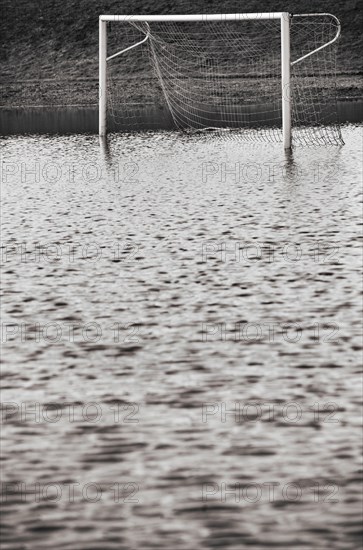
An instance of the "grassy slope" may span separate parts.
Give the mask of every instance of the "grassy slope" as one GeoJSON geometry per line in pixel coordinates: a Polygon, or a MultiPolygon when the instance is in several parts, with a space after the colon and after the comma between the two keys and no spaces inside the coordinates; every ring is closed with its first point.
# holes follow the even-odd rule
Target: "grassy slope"
{"type": "MultiPolygon", "coordinates": [[[[107,0],[98,2],[94,0],[6,0],[2,0],[0,24],[0,34],[2,38],[1,59],[3,90],[2,104],[18,104],[22,102],[19,94],[24,94],[24,87],[28,96],[26,103],[40,103],[43,90],[53,88],[51,83],[45,83],[44,79],[68,80],[88,78],[93,84],[64,84],[63,93],[67,98],[66,103],[84,103],[95,102],[96,94],[95,84],[98,74],[98,14],[103,13],[204,13],[266,11],[288,11],[292,13],[329,11],[341,19],[343,30],[338,62],[338,71],[350,75],[357,74],[361,68],[360,62],[362,17],[358,0],[348,0],[344,2],[320,0],[291,1],[249,0],[243,2],[227,0],[223,3],[215,0],[176,0],[172,1],[162,0],[107,0]],[[33,80],[31,84],[24,85],[23,80],[33,80]]],[[[61,90],[58,83],[54,91],[56,97],[61,90]]],[[[356,88],[357,78],[351,79],[352,87],[356,88]]]]}

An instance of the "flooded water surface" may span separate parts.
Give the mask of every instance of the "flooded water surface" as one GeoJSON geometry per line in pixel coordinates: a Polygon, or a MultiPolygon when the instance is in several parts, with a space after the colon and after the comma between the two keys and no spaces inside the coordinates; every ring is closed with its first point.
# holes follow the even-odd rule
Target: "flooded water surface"
{"type": "Polygon", "coordinates": [[[252,142],[207,137],[184,137],[174,132],[112,135],[106,144],[93,135],[12,137],[2,139],[2,309],[3,545],[3,549],[107,550],[289,548],[352,550],[359,548],[361,499],[360,488],[361,324],[360,319],[361,127],[344,126],[342,147],[298,147],[290,154],[283,153],[281,145],[252,142]]]}

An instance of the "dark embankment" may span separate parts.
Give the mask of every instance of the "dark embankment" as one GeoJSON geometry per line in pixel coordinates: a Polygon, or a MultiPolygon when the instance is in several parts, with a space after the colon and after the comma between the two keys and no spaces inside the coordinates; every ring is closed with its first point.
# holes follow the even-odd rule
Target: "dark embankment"
{"type": "Polygon", "coordinates": [[[340,18],[343,27],[338,56],[338,92],[340,98],[356,98],[361,96],[362,81],[360,74],[361,30],[363,23],[358,0],[350,0],[345,2],[308,0],[303,3],[294,1],[249,0],[244,2],[227,0],[223,5],[217,0],[172,1],[126,0],[122,2],[113,0],[100,2],[92,0],[17,0],[4,0],[0,20],[1,50],[1,79],[2,85],[1,106],[32,105],[88,105],[97,103],[98,53],[98,17],[100,13],[123,14],[150,13],[203,13],[267,11],[288,11],[292,13],[331,12],[340,18]]]}

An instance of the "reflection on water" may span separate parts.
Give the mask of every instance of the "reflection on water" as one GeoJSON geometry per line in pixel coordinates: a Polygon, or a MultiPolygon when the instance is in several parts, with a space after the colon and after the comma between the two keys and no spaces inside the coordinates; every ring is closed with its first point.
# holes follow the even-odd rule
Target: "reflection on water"
{"type": "MultiPolygon", "coordinates": [[[[59,107],[55,106],[45,107],[17,107],[0,109],[0,135],[10,135],[35,133],[44,134],[94,133],[98,133],[98,107],[94,105],[89,107],[69,106],[59,107]]],[[[172,130],[176,127],[168,110],[156,106],[136,106],[133,115],[127,112],[127,117],[123,117],[121,112],[117,117],[117,122],[111,117],[108,122],[109,131],[172,130]]],[[[260,118],[256,106],[245,105],[244,108],[246,117],[244,123],[245,127],[255,127],[257,122],[260,127],[274,125],[278,128],[281,124],[281,117],[275,106],[260,106],[260,118]]],[[[337,112],[338,122],[343,123],[349,122],[353,123],[362,122],[363,118],[363,100],[351,100],[337,102],[337,112]]],[[[325,119],[320,123],[332,123],[336,121],[325,119]]],[[[333,112],[331,108],[325,110],[326,115],[333,112]]],[[[215,125],[219,124],[214,120],[215,125]]]]}
{"type": "Polygon", "coordinates": [[[97,136],[43,137],[9,137],[2,142],[3,252],[3,439],[3,548],[76,549],[138,549],[276,548],[357,549],[360,526],[359,453],[361,392],[358,377],[361,350],[359,296],[360,128],[343,127],[344,147],[301,148],[285,156],[280,146],[181,137],[177,132],[113,135],[100,144],[97,136]]]}

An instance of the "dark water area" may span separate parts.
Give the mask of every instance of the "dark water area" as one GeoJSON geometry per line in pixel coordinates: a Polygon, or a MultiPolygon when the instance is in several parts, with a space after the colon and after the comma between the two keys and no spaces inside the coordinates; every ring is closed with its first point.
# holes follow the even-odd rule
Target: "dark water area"
{"type": "MultiPolygon", "coordinates": [[[[0,135],[47,134],[98,133],[98,106],[83,107],[77,106],[51,106],[49,107],[6,107],[0,108],[0,135]]],[[[130,107],[127,113],[127,117],[116,113],[114,117],[109,116],[108,125],[108,131],[173,130],[175,126],[169,111],[158,107],[134,105],[130,107]]],[[[281,125],[281,117],[274,106],[262,105],[258,107],[245,105],[245,119],[244,126],[249,127],[255,127],[256,123],[261,127],[274,125],[278,127],[281,125]],[[260,107],[260,120],[258,120],[258,111],[260,107]]],[[[337,123],[358,123],[363,121],[363,100],[350,100],[344,101],[340,100],[337,105],[337,123]]],[[[327,116],[320,122],[327,124],[335,122],[327,116]]],[[[218,112],[214,124],[218,126],[218,112]]],[[[331,107],[324,112],[331,113],[331,107]]]]}
{"type": "Polygon", "coordinates": [[[115,134],[100,142],[96,135],[48,136],[10,136],[1,140],[2,242],[2,550],[163,550],[256,549],[357,550],[360,546],[361,522],[361,261],[361,126],[343,125],[344,147],[300,147],[286,155],[280,145],[181,136],[177,131],[115,134]]]}

